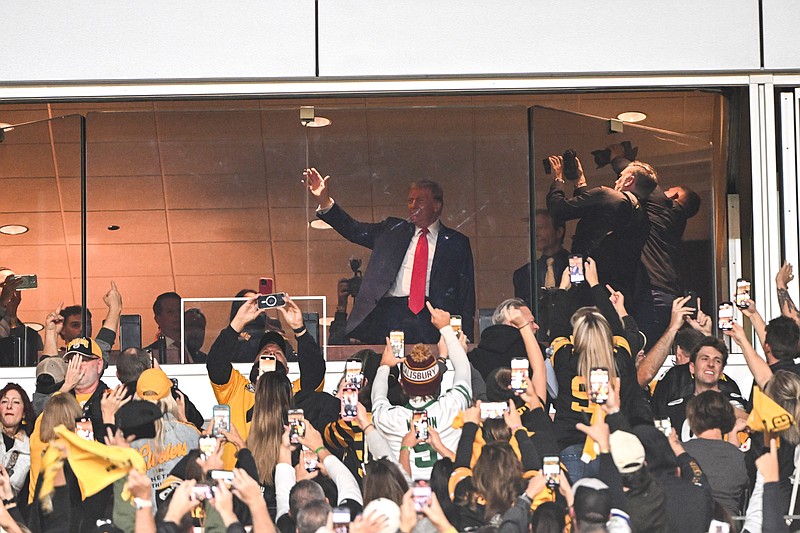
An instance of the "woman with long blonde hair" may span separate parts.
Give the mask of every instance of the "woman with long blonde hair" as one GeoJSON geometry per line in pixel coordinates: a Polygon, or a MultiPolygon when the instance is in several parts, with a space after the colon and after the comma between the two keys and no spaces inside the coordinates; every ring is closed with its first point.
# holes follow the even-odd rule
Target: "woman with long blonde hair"
{"type": "Polygon", "coordinates": [[[76,532],[81,520],[81,513],[74,510],[80,507],[81,496],[75,477],[65,467],[67,463],[60,467],[54,479],[54,491],[43,501],[39,500],[38,495],[41,488],[42,456],[58,437],[54,429],[61,425],[72,431],[76,429],[76,419],[82,416],[82,409],[73,395],[65,393],[56,393],[46,401],[35,430],[39,432],[36,441],[41,443],[42,449],[32,450],[30,486],[31,520],[41,532],[70,530],[76,532]]]}
{"type": "Polygon", "coordinates": [[[554,338],[552,362],[558,383],[558,394],[555,401],[556,411],[554,422],[561,450],[561,460],[567,468],[573,482],[583,477],[597,474],[595,462],[587,466],[581,459],[586,436],[574,426],[578,423],[589,424],[593,412],[599,407],[590,401],[589,393],[592,369],[599,368],[607,371],[609,387],[613,387],[619,391],[621,407],[631,424],[652,422],[652,416],[642,391],[638,386],[635,365],[628,342],[622,337],[613,336],[611,326],[597,307],[582,307],[571,318],[572,336],[554,338]]]}
{"type": "MultiPolygon", "coordinates": [[[[257,379],[255,390],[255,399],[248,435],[244,445],[251,455],[257,471],[257,476],[253,476],[264,488],[263,493],[270,513],[274,514],[276,509],[275,478],[275,468],[279,461],[283,435],[288,419],[288,411],[294,406],[292,384],[283,372],[267,372],[257,379]]],[[[247,465],[242,462],[242,452],[240,448],[238,466],[247,469],[247,465]]]]}
{"type": "Polygon", "coordinates": [[[131,443],[131,447],[139,451],[145,462],[154,492],[167,477],[175,465],[193,449],[197,448],[200,434],[196,427],[188,423],[182,409],[172,395],[172,382],[160,368],[152,368],[144,371],[137,380],[137,397],[156,404],[163,415],[155,421],[155,436],[151,438],[138,438],[131,443]]]}

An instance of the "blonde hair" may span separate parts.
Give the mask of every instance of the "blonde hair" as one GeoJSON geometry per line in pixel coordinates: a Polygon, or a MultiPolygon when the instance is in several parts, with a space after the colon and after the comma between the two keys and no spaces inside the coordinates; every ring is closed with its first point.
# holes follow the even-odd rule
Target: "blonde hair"
{"type": "Polygon", "coordinates": [[[600,367],[608,369],[609,380],[612,384],[616,382],[617,375],[614,357],[614,350],[611,329],[607,321],[596,307],[583,307],[574,313],[571,319],[571,323],[573,327],[574,350],[578,355],[578,372],[584,379],[587,389],[590,382],[590,373],[592,368],[600,367]]]}
{"type": "Polygon", "coordinates": [[[288,378],[281,372],[266,372],[259,378],[256,385],[255,398],[251,424],[246,444],[251,451],[256,464],[261,483],[272,485],[274,481],[274,471],[279,459],[280,447],[288,412],[292,405],[292,385],[288,378]]]}
{"type": "Polygon", "coordinates": [[[63,425],[69,430],[74,431],[76,427],[76,419],[82,415],[82,410],[75,397],[67,393],[58,393],[51,396],[46,402],[42,414],[40,426],[40,438],[43,443],[46,443],[56,439],[55,427],[63,425]]]}
{"type": "Polygon", "coordinates": [[[764,393],[782,407],[795,418],[795,423],[789,428],[780,433],[781,438],[792,445],[800,444],[800,429],[797,422],[800,421],[800,376],[788,371],[778,369],[764,387],[764,393]]]}
{"type": "Polygon", "coordinates": [[[154,421],[155,431],[155,436],[153,439],[153,450],[156,454],[160,454],[163,450],[166,436],[166,430],[164,418],[170,414],[173,419],[178,419],[179,407],[176,401],[170,393],[165,397],[155,401],[150,400],[146,400],[156,404],[164,415],[160,418],[154,421]]]}

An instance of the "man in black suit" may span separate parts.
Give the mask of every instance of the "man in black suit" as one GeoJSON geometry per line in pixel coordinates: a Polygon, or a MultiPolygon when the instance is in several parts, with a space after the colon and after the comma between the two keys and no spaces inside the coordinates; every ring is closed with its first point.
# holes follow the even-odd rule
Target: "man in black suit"
{"type": "Polygon", "coordinates": [[[313,167],[303,173],[310,193],[319,201],[317,216],[350,241],[373,250],[362,284],[346,326],[346,336],[368,344],[383,344],[391,330],[403,330],[407,343],[437,343],[440,334],[431,324],[425,301],[430,301],[434,307],[462,316],[462,327],[468,337],[473,339],[475,298],[473,261],[469,239],[461,233],[446,227],[439,220],[443,204],[443,191],[437,183],[427,180],[412,183],[408,189],[408,220],[391,217],[377,223],[365,223],[354,220],[330,197],[327,185],[328,176],[323,177],[313,167]]]}
{"type": "Polygon", "coordinates": [[[569,253],[563,246],[564,237],[566,229],[563,221],[556,219],[546,210],[537,210],[535,216],[535,226],[537,247],[542,253],[537,260],[536,286],[531,291],[531,262],[527,263],[513,273],[514,296],[523,300],[529,308],[533,309],[531,297],[536,296],[538,302],[537,323],[540,328],[537,333],[537,338],[543,342],[550,342],[550,314],[553,309],[553,297],[560,281],[563,271],[567,268],[569,253]]]}

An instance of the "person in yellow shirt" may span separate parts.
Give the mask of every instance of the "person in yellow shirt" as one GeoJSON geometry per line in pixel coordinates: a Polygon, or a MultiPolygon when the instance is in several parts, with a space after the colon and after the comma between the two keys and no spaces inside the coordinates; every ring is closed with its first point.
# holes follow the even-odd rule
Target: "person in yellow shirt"
{"type": "MultiPolygon", "coordinates": [[[[231,421],[243,439],[247,439],[256,399],[255,384],[260,376],[259,360],[262,355],[270,355],[276,358],[276,371],[288,374],[288,364],[286,358],[286,340],[278,332],[266,332],[259,341],[259,350],[248,377],[233,368],[231,359],[238,337],[244,326],[267,311],[258,307],[258,296],[250,299],[241,306],[228,327],[222,330],[209,351],[206,366],[217,403],[230,405],[231,421]]],[[[295,398],[295,404],[312,395],[322,385],[325,372],[325,363],[318,344],[306,329],[300,308],[287,295],[285,307],[277,308],[285,322],[293,329],[298,345],[297,351],[301,377],[292,384],[295,398]]],[[[235,447],[229,443],[225,446],[223,458],[226,469],[230,469],[235,463],[235,447]]],[[[336,406],[331,409],[338,418],[338,403],[331,397],[336,406]]],[[[305,417],[313,422],[316,417],[306,412],[305,417]]]]}

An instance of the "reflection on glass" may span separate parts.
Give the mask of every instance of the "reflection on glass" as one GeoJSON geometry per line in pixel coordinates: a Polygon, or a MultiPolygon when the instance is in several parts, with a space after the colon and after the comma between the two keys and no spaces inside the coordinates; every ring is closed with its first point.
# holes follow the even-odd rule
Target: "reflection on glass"
{"type": "MultiPolygon", "coordinates": [[[[713,305],[712,180],[712,150],[709,141],[673,132],[626,124],[623,132],[613,132],[608,119],[538,107],[531,110],[534,151],[532,155],[536,202],[536,243],[539,254],[533,270],[518,270],[518,278],[524,292],[533,276],[542,338],[552,337],[548,314],[566,266],[567,250],[596,259],[600,282],[625,293],[625,306],[652,344],[669,323],[672,299],[694,289],[704,302],[713,305]],[[570,177],[570,169],[578,172],[570,177]]],[[[592,299],[584,286],[566,281],[573,307],[592,304],[592,299]]]]}
{"type": "MultiPolygon", "coordinates": [[[[43,338],[37,330],[24,324],[42,325],[61,300],[67,305],[81,302],[80,210],[81,142],[81,117],[72,115],[48,120],[19,124],[5,129],[0,144],[0,182],[2,186],[2,202],[0,206],[0,225],[8,229],[0,233],[0,247],[4,252],[0,282],[4,282],[12,272],[20,276],[36,275],[37,286],[23,291],[5,290],[0,302],[3,318],[0,322],[0,366],[37,364],[37,351],[43,349],[43,338]]],[[[67,339],[68,331],[62,331],[62,339],[67,339]]]]}
{"type": "MultiPolygon", "coordinates": [[[[316,108],[333,123],[325,129],[303,128],[296,108],[258,109],[258,103],[243,102],[240,109],[131,111],[88,114],[88,203],[90,300],[99,298],[105,283],[114,278],[125,300],[125,313],[142,316],[142,341],[145,346],[157,341],[159,325],[152,317],[156,295],[173,290],[183,298],[230,298],[246,287],[256,289],[260,277],[274,278],[275,290],[294,296],[326,296],[329,321],[325,333],[333,337],[353,309],[355,286],[370,268],[371,250],[345,240],[333,230],[314,227],[317,205],[303,182],[302,170],[312,165],[333,175],[335,199],[356,219],[373,224],[389,217],[408,218],[408,183],[429,178],[441,184],[445,192],[441,223],[469,238],[475,270],[476,308],[492,308],[512,294],[511,272],[528,258],[527,113],[525,107],[383,108],[316,108]],[[340,280],[350,280],[347,295],[342,295],[340,280]]],[[[305,312],[318,312],[303,302],[305,312]]],[[[351,339],[342,333],[340,343],[351,339]]]]}

